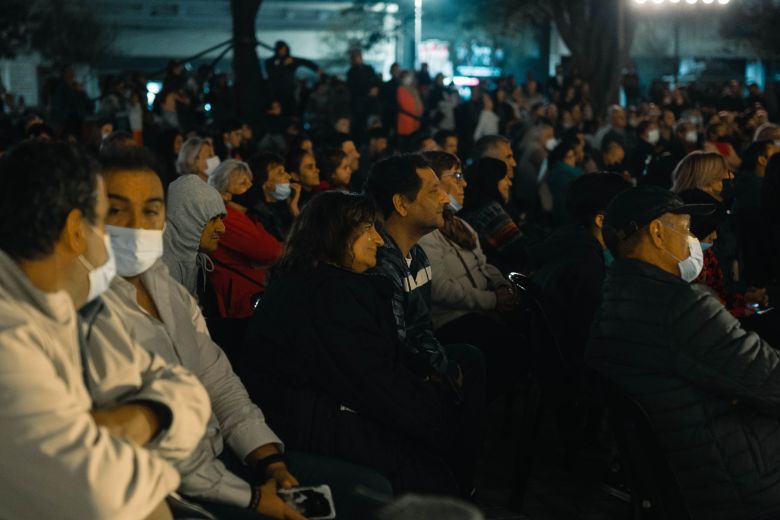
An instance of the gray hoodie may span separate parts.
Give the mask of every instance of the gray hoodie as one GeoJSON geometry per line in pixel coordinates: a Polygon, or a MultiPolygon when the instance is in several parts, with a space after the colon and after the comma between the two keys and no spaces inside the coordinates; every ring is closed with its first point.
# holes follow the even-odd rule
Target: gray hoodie
{"type": "Polygon", "coordinates": [[[170,184],[167,199],[167,224],[164,234],[164,250],[163,259],[168,267],[172,277],[187,288],[192,295],[196,297],[197,281],[197,272],[200,238],[205,225],[214,217],[226,214],[225,204],[219,193],[212,187],[195,175],[183,175],[170,184]]]}

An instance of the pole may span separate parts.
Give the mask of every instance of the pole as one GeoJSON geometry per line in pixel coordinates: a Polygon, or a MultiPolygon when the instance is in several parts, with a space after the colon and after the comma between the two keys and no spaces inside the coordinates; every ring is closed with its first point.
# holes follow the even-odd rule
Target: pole
{"type": "Polygon", "coordinates": [[[415,41],[414,57],[415,69],[419,69],[421,65],[419,54],[419,50],[421,45],[422,29],[422,0],[414,0],[414,43],[415,41]]]}
{"type": "Polygon", "coordinates": [[[676,89],[679,82],[680,56],[680,21],[678,16],[674,16],[674,58],[675,68],[674,75],[675,87],[676,89]]]}

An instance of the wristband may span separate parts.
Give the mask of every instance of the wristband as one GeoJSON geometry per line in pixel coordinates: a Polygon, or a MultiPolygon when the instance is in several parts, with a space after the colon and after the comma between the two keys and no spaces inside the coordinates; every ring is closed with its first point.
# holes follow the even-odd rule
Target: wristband
{"type": "Polygon", "coordinates": [[[265,476],[269,466],[275,463],[280,462],[284,462],[286,465],[287,457],[282,453],[276,453],[263,458],[258,461],[256,467],[258,471],[261,475],[265,476]]]}

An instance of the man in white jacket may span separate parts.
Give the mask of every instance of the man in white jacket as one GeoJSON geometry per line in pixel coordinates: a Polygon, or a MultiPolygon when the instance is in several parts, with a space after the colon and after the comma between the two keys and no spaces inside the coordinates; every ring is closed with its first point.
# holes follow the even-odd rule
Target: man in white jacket
{"type": "Polygon", "coordinates": [[[175,468],[154,452],[166,453],[173,460],[187,457],[203,434],[210,409],[206,391],[190,373],[125,342],[120,349],[90,352],[86,345],[87,328],[76,310],[80,308],[88,314],[101,312],[100,295],[112,277],[111,252],[102,226],[108,204],[103,184],[95,166],[84,154],[64,143],[26,142],[15,147],[0,159],[0,394],[3,400],[0,415],[0,518],[27,518],[120,519],[171,518],[163,499],[178,487],[180,478],[175,468]],[[103,384],[99,402],[91,398],[96,365],[114,377],[115,385],[103,384]]]}
{"type": "MultiPolygon", "coordinates": [[[[346,513],[349,505],[339,501],[339,488],[331,478],[334,472],[347,464],[327,459],[301,462],[299,454],[290,455],[293,471],[289,471],[283,443],[268,425],[260,408],[253,403],[222,349],[212,341],[197,302],[184,286],[175,281],[161,258],[163,243],[162,232],[166,217],[162,183],[154,169],[155,165],[143,150],[128,149],[103,158],[103,170],[110,202],[107,231],[116,252],[118,273],[105,297],[106,306],[117,314],[128,333],[147,350],[161,356],[171,363],[181,365],[196,374],[209,393],[213,410],[204,439],[190,457],[175,464],[183,477],[179,492],[197,501],[218,517],[255,518],[260,514],[283,520],[303,520],[302,516],[285,504],[277,494],[277,488],[289,488],[300,484],[292,472],[312,475],[313,484],[331,484],[339,512],[346,513]],[[315,466],[321,467],[318,471],[306,471],[315,466]]],[[[372,479],[382,478],[361,468],[357,474],[350,468],[340,474],[369,487],[372,479]]],[[[211,236],[207,228],[183,230],[193,236],[211,236]]],[[[199,191],[195,190],[187,201],[193,206],[209,203],[198,199],[199,191]]],[[[97,331],[109,331],[113,328],[109,323],[96,324],[97,331]]],[[[381,479],[380,491],[389,490],[389,484],[381,479]]]]}

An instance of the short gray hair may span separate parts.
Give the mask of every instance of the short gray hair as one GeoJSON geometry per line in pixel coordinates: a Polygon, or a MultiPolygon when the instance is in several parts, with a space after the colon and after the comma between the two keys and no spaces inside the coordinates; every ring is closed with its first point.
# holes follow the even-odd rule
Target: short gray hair
{"type": "Polygon", "coordinates": [[[249,176],[250,180],[253,178],[251,170],[246,162],[241,161],[234,159],[229,159],[223,162],[208,176],[208,183],[222,194],[226,193],[231,179],[234,173],[243,173],[249,176]]]}
{"type": "Polygon", "coordinates": [[[181,147],[176,162],[176,171],[178,175],[199,174],[195,166],[197,161],[198,155],[203,145],[208,144],[205,139],[198,137],[191,137],[184,142],[181,147]]]}

